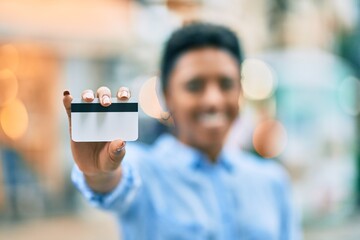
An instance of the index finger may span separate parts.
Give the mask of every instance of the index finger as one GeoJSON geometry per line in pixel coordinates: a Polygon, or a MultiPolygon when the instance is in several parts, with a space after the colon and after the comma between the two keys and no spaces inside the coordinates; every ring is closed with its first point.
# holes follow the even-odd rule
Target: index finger
{"type": "Polygon", "coordinates": [[[83,101],[88,102],[92,102],[94,99],[94,94],[92,90],[91,89],[87,89],[83,91],[81,95],[81,96],[83,100],[83,101]]]}

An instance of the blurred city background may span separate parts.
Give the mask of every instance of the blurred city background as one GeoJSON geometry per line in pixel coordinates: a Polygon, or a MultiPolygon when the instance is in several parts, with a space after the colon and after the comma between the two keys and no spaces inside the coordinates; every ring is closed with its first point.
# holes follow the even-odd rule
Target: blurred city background
{"type": "Polygon", "coordinates": [[[140,140],[151,144],[164,127],[159,122],[163,106],[157,83],[159,60],[164,42],[174,29],[193,20],[201,20],[227,25],[239,35],[246,57],[242,67],[242,81],[245,99],[241,104],[241,116],[229,135],[228,144],[280,162],[289,171],[293,184],[294,202],[302,220],[305,240],[360,239],[360,67],[360,1],[355,0],[110,0],[1,0],[0,5],[0,239],[120,239],[116,224],[111,215],[89,207],[70,182],[70,172],[73,165],[70,149],[66,115],[62,105],[62,91],[68,88],[74,97],[79,97],[83,89],[94,89],[107,84],[114,92],[121,86],[128,86],[132,92],[132,98],[140,102],[140,140]]]}

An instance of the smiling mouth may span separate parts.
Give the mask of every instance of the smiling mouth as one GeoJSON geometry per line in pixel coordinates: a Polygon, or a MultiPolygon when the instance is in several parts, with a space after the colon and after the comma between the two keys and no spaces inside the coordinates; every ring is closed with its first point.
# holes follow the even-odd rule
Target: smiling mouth
{"type": "Polygon", "coordinates": [[[199,115],[198,120],[200,124],[206,127],[211,128],[221,127],[225,126],[228,122],[228,118],[226,114],[218,112],[213,112],[215,113],[203,113],[199,115]]]}

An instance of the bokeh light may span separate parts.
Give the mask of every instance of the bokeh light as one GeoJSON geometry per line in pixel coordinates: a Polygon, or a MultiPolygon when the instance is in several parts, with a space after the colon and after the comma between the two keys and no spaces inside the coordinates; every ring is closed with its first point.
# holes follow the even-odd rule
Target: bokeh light
{"type": "Polygon", "coordinates": [[[2,69],[6,68],[11,70],[14,71],[17,69],[19,62],[19,53],[15,46],[14,46],[10,44],[6,44],[1,46],[0,47],[0,69],[2,69]]]}
{"type": "Polygon", "coordinates": [[[270,67],[264,62],[260,60],[256,59],[246,59],[242,65],[242,84],[245,97],[252,100],[262,100],[270,97],[274,91],[276,86],[274,74],[270,67]]]}
{"type": "Polygon", "coordinates": [[[338,94],[339,104],[343,111],[350,115],[357,116],[360,112],[360,103],[356,95],[360,93],[360,81],[354,77],[348,77],[342,81],[339,87],[338,94]]]}
{"type": "Polygon", "coordinates": [[[0,70],[0,107],[4,106],[15,99],[17,95],[18,89],[18,82],[16,77],[14,73],[8,69],[2,69],[4,70],[0,70]]]}
{"type": "Polygon", "coordinates": [[[149,79],[142,85],[139,95],[139,103],[144,112],[149,116],[153,118],[161,119],[164,111],[163,110],[160,104],[156,89],[157,81],[157,77],[153,77],[149,79]]]}
{"type": "Polygon", "coordinates": [[[22,137],[25,133],[28,127],[28,114],[26,108],[22,102],[18,99],[16,99],[10,103],[3,108],[0,113],[0,124],[5,134],[10,138],[14,140],[16,140],[22,137]]]}
{"type": "Polygon", "coordinates": [[[263,157],[268,158],[273,158],[278,156],[282,153],[286,146],[287,142],[287,132],[285,128],[282,123],[276,120],[270,119],[271,120],[266,120],[258,124],[253,134],[253,145],[258,154],[259,154],[263,157]]]}

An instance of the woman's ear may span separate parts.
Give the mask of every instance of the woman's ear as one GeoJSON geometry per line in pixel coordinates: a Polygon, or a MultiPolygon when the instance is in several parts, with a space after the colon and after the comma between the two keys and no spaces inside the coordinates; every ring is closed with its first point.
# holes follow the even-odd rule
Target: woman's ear
{"type": "Polygon", "coordinates": [[[165,104],[164,103],[165,107],[163,107],[163,112],[161,114],[161,119],[166,122],[171,123],[169,122],[173,123],[171,108],[171,102],[169,97],[166,91],[164,92],[163,93],[164,100],[165,104]]]}
{"type": "Polygon", "coordinates": [[[169,106],[171,105],[169,96],[166,90],[164,92],[161,84],[161,82],[159,77],[157,77],[156,88],[158,99],[162,109],[162,111],[160,115],[161,118],[158,120],[164,124],[170,126],[168,125],[173,125],[173,121],[171,113],[169,106]]]}
{"type": "Polygon", "coordinates": [[[155,85],[156,93],[157,97],[160,105],[163,110],[166,111],[167,107],[167,99],[166,94],[163,90],[163,89],[160,77],[158,76],[156,76],[156,87],[155,85]]]}

